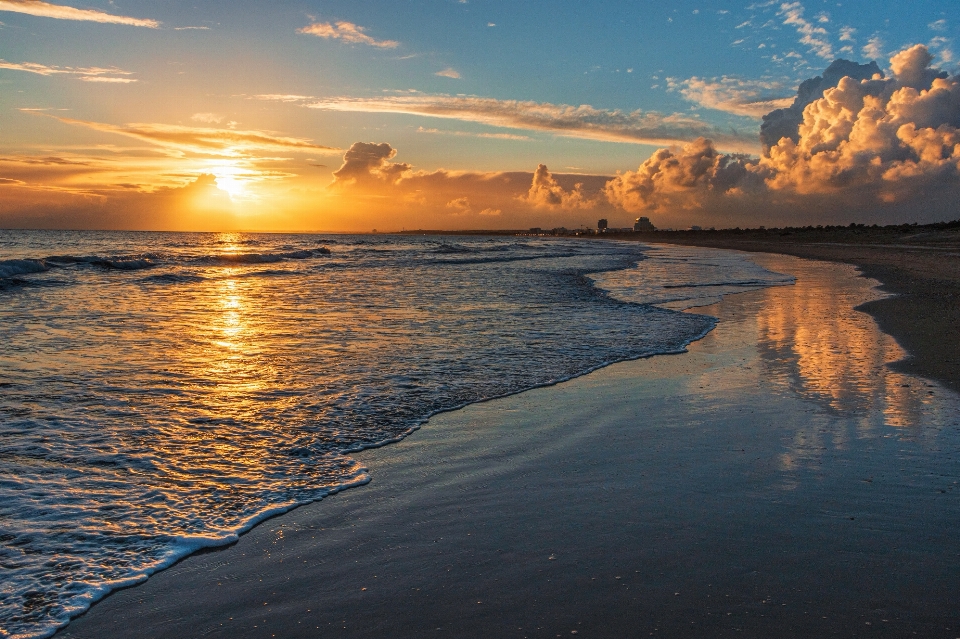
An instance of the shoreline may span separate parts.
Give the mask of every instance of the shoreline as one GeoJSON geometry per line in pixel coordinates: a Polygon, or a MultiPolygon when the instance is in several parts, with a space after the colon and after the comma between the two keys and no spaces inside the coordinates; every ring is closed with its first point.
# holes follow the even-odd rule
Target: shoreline
{"type": "Polygon", "coordinates": [[[876,480],[893,494],[871,499],[859,474],[889,472],[891,445],[911,446],[944,430],[937,412],[927,413],[924,402],[939,402],[942,393],[883,367],[903,352],[866,319],[843,305],[871,297],[868,283],[845,268],[812,263],[804,268],[829,284],[777,287],[730,296],[718,304],[693,311],[718,315],[719,326],[683,354],[614,364],[574,380],[441,414],[403,442],[355,456],[371,469],[372,484],[297,509],[261,524],[228,548],[193,555],[137,587],[113,593],[58,633],[57,637],[316,636],[318,629],[340,636],[418,636],[439,627],[456,636],[551,636],[576,632],[589,636],[710,636],[809,636],[882,624],[882,637],[920,628],[933,638],[960,624],[940,596],[959,584],[954,541],[946,529],[939,549],[906,534],[922,521],[926,537],[947,525],[955,506],[931,518],[929,470],[947,463],[936,455],[907,464],[897,481],[876,480]],[[843,323],[823,337],[863,350],[852,362],[830,356],[829,343],[805,344],[789,323],[816,322],[840,313],[843,323]],[[890,581],[906,602],[877,607],[871,591],[890,581]],[[836,577],[828,583],[837,601],[819,601],[823,569],[836,577]],[[912,569],[888,576],[888,561],[905,560],[912,569]],[[921,582],[934,578],[939,589],[919,597],[921,582]],[[833,434],[829,453],[818,452],[826,430],[833,434]],[[822,306],[818,315],[807,312],[813,300],[822,306]],[[772,596],[790,610],[768,607],[772,596]],[[814,622],[810,611],[830,612],[814,622]],[[854,548],[861,561],[849,564],[854,548]]]}
{"type": "Polygon", "coordinates": [[[853,241],[846,229],[810,232],[815,236],[805,241],[762,231],[726,232],[669,232],[647,234],[632,241],[728,249],[756,253],[770,253],[855,265],[865,277],[879,280],[881,290],[894,296],[865,303],[859,309],[872,315],[883,331],[893,336],[908,353],[906,358],[892,364],[895,369],[929,378],[960,393],[960,342],[954,338],[960,325],[960,235],[954,233],[945,239],[937,236],[931,241],[920,236],[912,244],[900,239],[881,237],[887,242],[879,243],[868,235],[861,242],[853,241]]]}

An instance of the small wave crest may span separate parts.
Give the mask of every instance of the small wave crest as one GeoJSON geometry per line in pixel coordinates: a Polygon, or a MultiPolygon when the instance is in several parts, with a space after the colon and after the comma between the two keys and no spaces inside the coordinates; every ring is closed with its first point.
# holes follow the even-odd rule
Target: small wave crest
{"type": "Polygon", "coordinates": [[[322,255],[328,255],[332,252],[327,247],[321,247],[314,249],[306,249],[282,252],[268,253],[227,253],[205,256],[196,261],[207,264],[223,264],[227,265],[238,264],[266,264],[289,260],[301,260],[308,259],[322,255]]]}
{"type": "Polygon", "coordinates": [[[45,260],[39,259],[13,259],[9,260],[0,261],[0,279],[11,279],[18,275],[23,275],[44,272],[50,270],[51,266],[45,260]]]}

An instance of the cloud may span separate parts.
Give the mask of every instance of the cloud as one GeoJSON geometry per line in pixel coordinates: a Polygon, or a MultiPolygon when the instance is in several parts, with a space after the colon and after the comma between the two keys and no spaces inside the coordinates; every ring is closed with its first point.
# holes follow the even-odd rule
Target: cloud
{"type": "Polygon", "coordinates": [[[468,197],[461,197],[447,202],[445,206],[454,210],[460,213],[466,213],[470,212],[470,205],[468,197]]]}
{"type": "Polygon", "coordinates": [[[751,161],[747,156],[720,154],[709,139],[700,138],[677,150],[659,149],[635,171],[629,171],[618,175],[606,184],[605,193],[611,203],[630,212],[660,211],[677,208],[699,208],[706,204],[708,196],[721,195],[734,188],[747,176],[747,167],[751,161]]]}
{"type": "Polygon", "coordinates": [[[222,115],[208,112],[199,112],[201,113],[196,113],[191,116],[192,121],[208,124],[218,124],[222,122],[224,118],[222,115]]]}
{"type": "Polygon", "coordinates": [[[83,76],[79,78],[79,80],[88,82],[105,83],[114,83],[125,84],[139,81],[137,79],[129,78],[98,76],[83,76]]]}
{"type": "Polygon", "coordinates": [[[454,79],[458,79],[461,78],[461,74],[452,68],[449,67],[445,69],[437,72],[433,75],[454,79]]]}
{"type": "Polygon", "coordinates": [[[701,106],[737,115],[759,118],[773,109],[789,107],[792,103],[794,97],[783,97],[783,86],[779,82],[753,81],[724,76],[720,78],[708,79],[695,77],[680,81],[668,79],[669,91],[679,91],[684,98],[701,106]]]}
{"type": "Polygon", "coordinates": [[[299,102],[318,99],[316,97],[293,94],[261,94],[252,96],[252,97],[256,99],[269,101],[290,102],[299,102]]]}
{"type": "Polygon", "coordinates": [[[357,142],[344,154],[344,161],[327,188],[355,211],[371,207],[381,216],[389,212],[394,215],[413,214],[420,223],[430,220],[439,225],[454,224],[466,228],[478,228],[470,224],[506,220],[505,224],[536,225],[578,225],[593,217],[597,211],[614,212],[602,190],[611,176],[585,175],[554,175],[542,164],[533,172],[458,172],[442,169],[426,172],[402,162],[395,162],[396,150],[388,143],[357,142]],[[583,219],[584,211],[592,211],[587,218],[583,219]]]}
{"type": "Polygon", "coordinates": [[[940,31],[945,31],[947,28],[947,23],[945,19],[940,19],[935,21],[928,24],[928,26],[931,30],[940,31]]]}
{"type": "Polygon", "coordinates": [[[867,44],[862,48],[862,52],[865,57],[869,59],[876,60],[883,57],[883,50],[884,44],[882,40],[879,36],[875,35],[869,39],[867,44]]]}
{"type": "Polygon", "coordinates": [[[539,164],[533,176],[530,188],[522,199],[535,207],[550,209],[558,208],[565,209],[591,208],[595,205],[584,196],[582,184],[578,183],[570,190],[564,189],[552,175],[545,164],[539,164]]]}
{"type": "Polygon", "coordinates": [[[738,134],[721,131],[695,117],[682,114],[663,115],[655,112],[605,110],[586,105],[577,106],[466,96],[432,95],[413,95],[360,98],[344,97],[326,98],[303,104],[309,108],[334,111],[396,113],[453,119],[507,128],[546,132],[567,137],[634,144],[670,144],[686,142],[709,134],[721,147],[733,150],[756,150],[756,142],[738,134]]]}
{"type": "Polygon", "coordinates": [[[333,173],[334,181],[331,185],[337,187],[358,185],[387,184],[396,184],[404,174],[411,169],[410,165],[403,163],[394,163],[389,161],[398,153],[387,143],[372,143],[356,142],[344,153],[344,163],[338,170],[333,173]]]}
{"type": "MultiPolygon", "coordinates": [[[[832,45],[827,39],[827,31],[822,27],[816,26],[803,18],[804,8],[800,2],[781,3],[778,14],[784,18],[784,24],[794,26],[801,37],[800,42],[808,46],[811,52],[825,59],[832,59],[834,55],[832,45]]],[[[820,22],[830,21],[827,19],[820,22]]]]}
{"type": "Polygon", "coordinates": [[[496,139],[518,141],[529,141],[533,139],[528,136],[506,133],[479,133],[460,131],[454,131],[442,130],[434,128],[425,128],[421,126],[417,130],[418,133],[441,135],[446,135],[462,137],[472,137],[486,139],[496,139]]]}
{"type": "Polygon", "coordinates": [[[247,157],[257,150],[269,150],[338,152],[340,149],[315,144],[307,139],[277,136],[271,133],[251,130],[235,130],[175,125],[141,123],[116,125],[51,116],[66,124],[81,126],[99,131],[131,137],[161,147],[178,156],[186,153],[232,157],[247,157]]]}
{"type": "Polygon", "coordinates": [[[307,34],[327,39],[338,39],[346,42],[367,45],[380,48],[396,48],[400,43],[392,40],[377,40],[365,33],[365,28],[350,22],[340,21],[334,24],[328,23],[314,23],[298,30],[298,33],[307,34]]]}
{"type": "Polygon", "coordinates": [[[210,30],[210,27],[206,26],[186,26],[182,27],[176,27],[173,29],[179,31],[190,30],[210,30]]]}
{"type": "Polygon", "coordinates": [[[45,17],[57,19],[117,24],[151,28],[158,28],[160,24],[157,20],[136,18],[109,14],[95,10],[79,9],[72,7],[47,3],[40,0],[0,0],[0,11],[21,13],[39,17],[45,17]]]}
{"type": "Polygon", "coordinates": [[[799,138],[799,129],[803,119],[804,110],[808,105],[821,97],[826,90],[837,86],[844,77],[850,77],[860,80],[868,80],[875,77],[883,77],[882,72],[875,61],[864,65],[844,60],[836,60],[828,66],[823,75],[809,79],[800,84],[796,96],[791,105],[773,111],[763,116],[763,121],[760,132],[760,137],[764,150],[775,144],[782,138],[787,137],[796,142],[799,138]]]}
{"type": "Polygon", "coordinates": [[[866,66],[838,59],[821,76],[800,84],[794,109],[782,109],[765,118],[766,134],[777,116],[801,114],[799,123],[787,122],[796,129],[777,139],[767,137],[765,153],[759,158],[722,154],[705,138],[678,149],[660,149],[637,169],[619,175],[608,183],[605,191],[610,202],[629,212],[654,211],[664,213],[693,210],[742,219],[751,215],[757,220],[779,220],[788,223],[839,215],[850,219],[887,216],[887,222],[909,214],[913,219],[955,215],[955,202],[960,193],[960,78],[931,67],[933,57],[924,45],[915,45],[894,55],[890,61],[893,77],[883,78],[874,62],[866,66]]]}
{"type": "Polygon", "coordinates": [[[92,67],[70,67],[50,66],[32,62],[14,63],[0,59],[0,69],[7,69],[27,72],[45,76],[56,75],[65,75],[78,76],[78,79],[86,81],[124,83],[137,82],[134,78],[118,77],[132,75],[132,73],[115,67],[108,68],[92,67]]]}

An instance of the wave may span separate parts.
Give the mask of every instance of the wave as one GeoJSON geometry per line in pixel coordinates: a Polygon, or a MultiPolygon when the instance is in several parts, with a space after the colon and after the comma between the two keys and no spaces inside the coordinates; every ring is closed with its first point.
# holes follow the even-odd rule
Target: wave
{"type": "Polygon", "coordinates": [[[308,249],[271,253],[228,253],[206,256],[196,259],[197,262],[209,264],[264,264],[290,260],[300,260],[307,259],[321,255],[327,255],[331,254],[330,248],[320,247],[315,249],[308,249]]]}
{"type": "Polygon", "coordinates": [[[143,283],[171,284],[188,283],[195,283],[204,281],[207,279],[199,275],[187,274],[166,273],[162,274],[158,274],[145,277],[140,280],[143,283]]]}
{"type": "Polygon", "coordinates": [[[474,257],[458,259],[440,259],[429,262],[435,265],[460,265],[479,264],[502,263],[529,261],[547,258],[558,258],[577,257],[579,254],[575,252],[568,252],[562,253],[558,252],[554,253],[535,255],[501,256],[492,256],[474,257]]]}
{"type": "MultiPolygon", "coordinates": [[[[318,248],[259,253],[217,254],[185,259],[177,256],[154,253],[131,255],[104,256],[100,255],[54,255],[42,258],[27,258],[0,260],[0,281],[4,289],[14,285],[13,279],[18,279],[17,286],[28,283],[17,276],[42,273],[58,268],[65,268],[73,266],[85,266],[118,271],[134,271],[150,269],[163,265],[190,262],[201,264],[267,264],[290,260],[303,260],[332,253],[326,246],[318,248]]],[[[168,282],[198,281],[195,276],[187,275],[164,274],[143,281],[168,282]]]]}
{"type": "Polygon", "coordinates": [[[45,260],[39,259],[13,259],[9,260],[0,261],[0,279],[9,279],[19,275],[31,274],[44,272],[50,270],[51,266],[45,260]]]}

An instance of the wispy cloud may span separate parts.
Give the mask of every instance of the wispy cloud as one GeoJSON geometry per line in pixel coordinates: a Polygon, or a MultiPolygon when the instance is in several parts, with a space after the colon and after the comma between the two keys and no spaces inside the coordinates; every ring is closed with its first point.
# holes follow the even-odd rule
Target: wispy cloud
{"type": "Polygon", "coordinates": [[[529,141],[533,139],[528,136],[506,133],[477,133],[461,131],[454,131],[442,130],[434,128],[425,128],[421,126],[417,130],[418,133],[439,135],[445,135],[461,137],[473,137],[485,139],[494,139],[518,141],[529,141]]]}
{"type": "Polygon", "coordinates": [[[191,120],[207,124],[218,124],[222,122],[224,118],[222,115],[208,112],[199,112],[201,113],[196,113],[191,116],[191,120]]]}
{"type": "Polygon", "coordinates": [[[784,24],[794,26],[801,36],[800,42],[808,46],[811,51],[822,58],[832,60],[834,56],[833,47],[827,39],[827,31],[822,27],[816,26],[803,18],[804,8],[800,2],[791,2],[781,4],[778,14],[784,18],[784,24]]]}
{"type": "Polygon", "coordinates": [[[366,34],[364,27],[345,21],[339,21],[334,24],[328,23],[314,23],[298,30],[298,33],[307,34],[328,39],[337,39],[347,42],[372,46],[380,48],[396,48],[400,43],[392,40],[378,40],[366,34]]]}
{"type": "Polygon", "coordinates": [[[878,35],[875,35],[868,40],[867,44],[863,46],[862,51],[863,54],[866,58],[874,60],[880,59],[885,56],[883,50],[884,46],[884,43],[878,35]]]}
{"type": "Polygon", "coordinates": [[[251,157],[255,151],[274,150],[321,152],[340,152],[341,149],[316,144],[308,139],[278,136],[273,133],[253,130],[236,130],[149,123],[140,123],[117,125],[53,116],[48,115],[64,123],[137,139],[163,148],[173,154],[181,156],[185,153],[231,157],[251,157]]]}
{"type": "Polygon", "coordinates": [[[91,67],[71,67],[51,66],[31,62],[15,63],[0,59],[0,69],[16,70],[45,76],[56,75],[68,75],[77,77],[81,80],[91,82],[131,83],[138,80],[128,77],[116,77],[133,75],[133,73],[114,67],[109,68],[91,67]]]}
{"type": "Polygon", "coordinates": [[[156,20],[114,15],[95,10],[79,9],[73,7],[48,3],[40,0],[0,0],[0,11],[15,12],[34,16],[68,20],[118,24],[151,28],[158,28],[161,24],[156,20]]]}
{"type": "Polygon", "coordinates": [[[748,80],[724,76],[720,78],[709,79],[694,77],[685,80],[667,79],[669,90],[678,92],[686,99],[707,108],[738,115],[759,118],[773,110],[790,106],[794,99],[780,82],[748,80]]]}
{"type": "Polygon", "coordinates": [[[252,96],[255,99],[270,101],[289,102],[299,102],[317,99],[313,96],[308,96],[293,94],[260,94],[252,96]]]}
{"type": "Polygon", "coordinates": [[[435,75],[448,78],[457,79],[461,78],[461,74],[452,68],[448,67],[448,68],[442,70],[435,73],[435,75]]]}
{"type": "Polygon", "coordinates": [[[756,150],[757,144],[754,139],[718,129],[694,117],[683,114],[664,115],[656,112],[605,110],[586,105],[579,106],[466,96],[434,95],[405,95],[364,98],[343,97],[323,98],[302,104],[309,108],[332,111],[394,113],[453,119],[507,128],[547,132],[567,137],[613,142],[641,144],[677,144],[705,136],[713,138],[721,147],[733,150],[756,150]]]}
{"type": "Polygon", "coordinates": [[[78,79],[87,82],[104,83],[125,84],[137,82],[137,79],[118,77],[96,76],[82,76],[78,79]]]}
{"type": "Polygon", "coordinates": [[[185,26],[181,27],[176,27],[173,29],[179,31],[190,30],[210,30],[210,27],[204,26],[185,26]]]}

